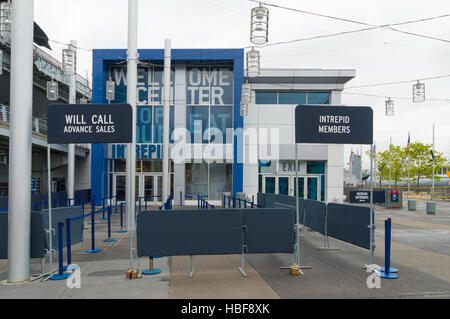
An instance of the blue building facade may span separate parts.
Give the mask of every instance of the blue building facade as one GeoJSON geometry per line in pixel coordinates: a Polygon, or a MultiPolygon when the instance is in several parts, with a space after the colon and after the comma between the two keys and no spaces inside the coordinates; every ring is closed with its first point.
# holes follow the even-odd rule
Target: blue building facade
{"type": "MultiPolygon", "coordinates": [[[[187,195],[205,194],[212,200],[221,200],[223,192],[243,192],[242,134],[238,133],[243,127],[243,119],[240,115],[241,86],[244,80],[244,49],[172,49],[170,125],[170,141],[173,145],[177,129],[183,129],[187,132],[184,144],[188,151],[182,163],[171,158],[171,176],[170,181],[171,191],[177,203],[187,195]],[[204,154],[211,149],[219,149],[223,150],[211,160],[204,154]]],[[[138,50],[139,57],[137,87],[138,95],[136,114],[136,197],[146,197],[148,201],[157,202],[161,191],[162,175],[163,71],[164,50],[156,49],[138,50]]],[[[125,144],[93,144],[91,156],[91,191],[99,204],[102,197],[117,196],[118,200],[125,200],[125,144]]],[[[126,103],[126,50],[115,50],[93,50],[93,78],[92,103],[126,103]],[[106,101],[106,83],[109,79],[115,82],[115,93],[114,100],[106,101]]]]}

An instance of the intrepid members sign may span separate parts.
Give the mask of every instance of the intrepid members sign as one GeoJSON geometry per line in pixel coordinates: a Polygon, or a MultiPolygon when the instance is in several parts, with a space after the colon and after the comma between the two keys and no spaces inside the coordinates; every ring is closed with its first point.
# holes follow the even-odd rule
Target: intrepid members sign
{"type": "Polygon", "coordinates": [[[55,144],[62,143],[130,143],[132,140],[132,110],[130,104],[54,104],[49,106],[47,118],[48,122],[48,143],[55,144]]]}
{"type": "Polygon", "coordinates": [[[373,144],[373,110],[369,107],[355,107],[335,106],[313,105],[297,105],[295,112],[296,134],[296,143],[324,143],[347,144],[373,144]]]}

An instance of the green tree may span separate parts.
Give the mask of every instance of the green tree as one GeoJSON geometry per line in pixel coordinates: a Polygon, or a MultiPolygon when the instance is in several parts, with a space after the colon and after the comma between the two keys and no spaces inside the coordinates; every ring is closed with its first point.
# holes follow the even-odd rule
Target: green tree
{"type": "Polygon", "coordinates": [[[407,158],[407,154],[406,149],[399,146],[396,146],[391,144],[389,148],[382,152],[378,152],[376,155],[378,172],[377,173],[378,178],[381,186],[381,180],[389,180],[389,174],[391,179],[397,187],[399,181],[408,174],[405,165],[407,158]]]}
{"type": "MultiPolygon", "coordinates": [[[[419,142],[415,142],[411,144],[409,151],[410,157],[410,173],[413,183],[414,181],[418,187],[419,185],[420,179],[427,178],[432,178],[433,166],[433,160],[431,152],[432,148],[432,144],[426,144],[419,142]]],[[[434,151],[434,161],[435,173],[441,169],[446,166],[447,159],[440,152],[434,151]]],[[[435,180],[439,181],[441,177],[435,176],[435,180]]],[[[406,149],[406,154],[408,154],[408,150],[406,149]]]]}

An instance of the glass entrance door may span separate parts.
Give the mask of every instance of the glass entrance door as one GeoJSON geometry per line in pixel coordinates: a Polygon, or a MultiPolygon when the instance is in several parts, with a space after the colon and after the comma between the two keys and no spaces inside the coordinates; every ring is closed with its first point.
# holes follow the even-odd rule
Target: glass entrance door
{"type": "MultiPolygon", "coordinates": [[[[296,196],[296,189],[295,184],[296,176],[285,176],[267,175],[263,175],[262,180],[262,192],[267,193],[282,194],[292,196],[296,196]]],[[[298,177],[298,181],[299,197],[304,198],[315,200],[321,200],[321,180],[320,176],[303,175],[298,177]]]]}

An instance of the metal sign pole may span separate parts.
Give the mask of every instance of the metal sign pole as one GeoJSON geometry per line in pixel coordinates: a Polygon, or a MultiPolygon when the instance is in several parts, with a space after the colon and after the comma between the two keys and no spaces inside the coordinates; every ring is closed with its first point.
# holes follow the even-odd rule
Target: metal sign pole
{"type": "Polygon", "coordinates": [[[374,240],[374,236],[373,232],[374,228],[373,221],[373,198],[374,178],[375,174],[374,173],[374,160],[373,143],[371,146],[371,150],[370,154],[371,158],[370,164],[371,170],[371,177],[370,198],[370,248],[370,265],[374,265],[374,247],[375,249],[374,240]]]}
{"type": "Polygon", "coordinates": [[[49,237],[49,247],[48,251],[49,257],[49,276],[51,276],[53,272],[52,266],[52,257],[53,251],[52,242],[52,238],[54,230],[52,227],[52,215],[51,186],[51,157],[50,144],[47,143],[47,170],[48,192],[48,228],[46,231],[49,237]]]}
{"type": "MultiPolygon", "coordinates": [[[[295,143],[295,147],[296,175],[296,262],[299,267],[300,265],[300,257],[299,238],[299,198],[298,181],[299,183],[298,176],[298,145],[299,144],[295,143]]],[[[305,225],[302,226],[305,227],[305,225]]]]}

